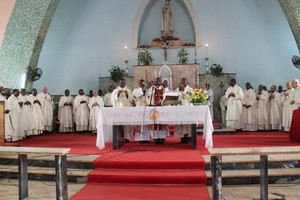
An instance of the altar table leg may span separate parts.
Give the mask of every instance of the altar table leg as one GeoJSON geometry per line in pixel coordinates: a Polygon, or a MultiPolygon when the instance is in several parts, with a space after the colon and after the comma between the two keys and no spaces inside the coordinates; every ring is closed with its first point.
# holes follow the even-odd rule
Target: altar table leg
{"type": "Polygon", "coordinates": [[[192,124],[191,126],[192,136],[191,141],[192,145],[192,149],[197,149],[197,135],[196,124],[192,124]]]}
{"type": "Polygon", "coordinates": [[[115,150],[121,147],[122,145],[123,147],[124,139],[124,135],[123,126],[119,125],[113,125],[113,149],[115,150]]]}
{"type": "Polygon", "coordinates": [[[27,155],[25,154],[19,154],[18,157],[18,170],[19,176],[18,174],[19,182],[19,199],[22,200],[28,197],[28,174],[27,159],[27,155]]]}
{"type": "Polygon", "coordinates": [[[268,200],[268,155],[261,155],[260,158],[260,199],[263,200],[268,200]]]}
{"type": "Polygon", "coordinates": [[[211,156],[211,165],[212,183],[212,200],[222,200],[222,157],[220,156],[211,156]]]}

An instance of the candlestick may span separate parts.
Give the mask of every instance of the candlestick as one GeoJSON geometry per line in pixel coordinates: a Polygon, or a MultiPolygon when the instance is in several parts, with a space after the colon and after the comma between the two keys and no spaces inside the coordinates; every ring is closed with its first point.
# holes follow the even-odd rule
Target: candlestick
{"type": "Polygon", "coordinates": [[[129,60],[127,58],[127,46],[124,46],[125,54],[125,60],[129,60]]]}
{"type": "Polygon", "coordinates": [[[206,46],[206,58],[208,58],[208,44],[204,45],[206,46]]]}

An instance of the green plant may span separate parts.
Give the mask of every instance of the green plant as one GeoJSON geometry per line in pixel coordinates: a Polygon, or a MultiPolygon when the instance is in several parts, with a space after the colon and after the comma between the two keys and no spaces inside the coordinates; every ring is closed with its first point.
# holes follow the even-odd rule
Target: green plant
{"type": "Polygon", "coordinates": [[[143,49],[138,55],[138,61],[145,65],[149,65],[154,59],[153,59],[151,54],[147,49],[143,49]]]}
{"type": "Polygon", "coordinates": [[[189,53],[187,52],[185,48],[183,48],[179,50],[177,54],[177,56],[179,59],[179,63],[184,63],[188,62],[188,57],[189,53]]]}
{"type": "Polygon", "coordinates": [[[217,77],[218,77],[222,75],[223,69],[220,65],[221,64],[213,64],[210,68],[211,74],[217,77]]]}
{"type": "Polygon", "coordinates": [[[127,75],[125,70],[120,68],[121,67],[117,66],[112,65],[110,71],[109,69],[111,80],[112,80],[116,83],[120,81],[122,79],[127,75]]]}

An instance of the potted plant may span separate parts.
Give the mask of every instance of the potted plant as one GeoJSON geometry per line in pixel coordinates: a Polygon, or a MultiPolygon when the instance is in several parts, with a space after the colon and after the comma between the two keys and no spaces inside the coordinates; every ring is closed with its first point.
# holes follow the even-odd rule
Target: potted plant
{"type": "Polygon", "coordinates": [[[110,71],[109,69],[111,80],[115,82],[113,83],[117,83],[118,82],[127,75],[124,69],[122,69],[118,66],[113,66],[112,64],[110,71]]]}
{"type": "Polygon", "coordinates": [[[146,49],[142,50],[138,55],[138,61],[145,65],[149,65],[153,60],[151,53],[146,49]]]}
{"type": "Polygon", "coordinates": [[[179,59],[179,63],[187,63],[188,61],[188,56],[189,54],[185,48],[183,48],[179,50],[177,54],[177,56],[179,59]]]}
{"type": "Polygon", "coordinates": [[[221,64],[213,64],[210,68],[211,74],[217,77],[221,76],[222,74],[222,72],[223,68],[219,65],[221,64]]]}

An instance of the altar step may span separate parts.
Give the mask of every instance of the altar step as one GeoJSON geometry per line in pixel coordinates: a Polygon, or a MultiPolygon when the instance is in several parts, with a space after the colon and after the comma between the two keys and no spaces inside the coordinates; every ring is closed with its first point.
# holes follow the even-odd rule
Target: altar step
{"type": "MultiPolygon", "coordinates": [[[[222,178],[223,185],[236,185],[259,184],[260,182],[260,156],[223,156],[222,159],[222,178]]],[[[300,183],[300,154],[294,154],[292,155],[277,155],[268,157],[268,166],[269,184],[279,184],[296,183],[300,183]]],[[[210,169],[210,155],[204,155],[205,165],[207,180],[207,185],[211,185],[212,181],[212,177],[210,169]]]]}
{"type": "MultiPolygon", "coordinates": [[[[99,157],[99,155],[76,155],[69,154],[67,157],[67,168],[68,168],[67,172],[68,182],[81,183],[87,183],[87,176],[93,169],[93,160],[99,157]]],[[[28,158],[28,180],[55,181],[55,160],[54,156],[30,155],[28,158]]],[[[11,155],[0,155],[0,177],[5,178],[18,179],[18,160],[17,156],[11,155]]]]}

